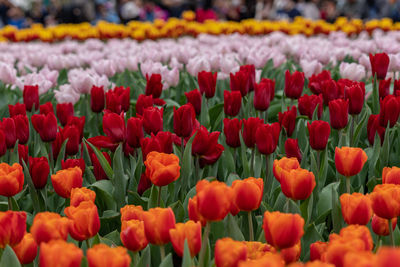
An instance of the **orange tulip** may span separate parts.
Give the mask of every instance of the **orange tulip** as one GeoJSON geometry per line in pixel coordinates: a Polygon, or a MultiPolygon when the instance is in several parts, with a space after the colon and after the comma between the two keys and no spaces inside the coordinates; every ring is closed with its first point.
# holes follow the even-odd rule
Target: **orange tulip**
{"type": "Polygon", "coordinates": [[[346,193],[340,196],[341,207],[342,215],[344,219],[347,224],[352,224],[367,225],[372,215],[372,210],[371,201],[369,197],[360,193],[356,193],[350,194],[352,195],[346,193]]]}
{"type": "Polygon", "coordinates": [[[188,211],[189,219],[194,221],[197,222],[199,221],[202,224],[203,228],[206,224],[206,219],[199,213],[197,201],[197,196],[193,196],[195,197],[189,199],[188,206],[188,211]]]}
{"type": "Polygon", "coordinates": [[[196,187],[197,197],[198,210],[202,217],[203,217],[208,221],[219,221],[225,218],[225,217],[230,211],[232,199],[232,189],[222,182],[216,181],[210,182],[206,180],[202,180],[197,183],[196,187]]]}
{"type": "Polygon", "coordinates": [[[350,252],[345,255],[343,265],[345,267],[351,267],[355,266],[355,263],[357,263],[356,266],[359,267],[372,267],[375,260],[375,254],[369,251],[358,251],[356,252],[350,252]]]}
{"type": "Polygon", "coordinates": [[[53,240],[47,243],[42,243],[40,246],[39,263],[40,261],[39,267],[62,267],[66,266],[73,267],[77,267],[81,266],[81,262],[83,257],[83,253],[82,250],[72,243],[68,243],[63,240],[53,240]]]}
{"type": "Polygon", "coordinates": [[[296,261],[300,258],[301,250],[301,244],[300,240],[297,244],[292,247],[284,249],[283,248],[280,252],[281,256],[284,260],[287,265],[296,261]]]}
{"type": "Polygon", "coordinates": [[[353,176],[359,173],[362,169],[364,165],[368,158],[367,154],[360,148],[354,147],[344,147],[340,148],[336,147],[335,150],[335,163],[337,171],[344,176],[349,177],[353,176]]]}
{"type": "Polygon", "coordinates": [[[134,219],[125,221],[127,220],[122,221],[122,224],[120,236],[122,242],[127,249],[134,252],[139,251],[143,249],[148,245],[148,241],[145,234],[144,222],[139,220],[135,220],[134,219]]]}
{"type": "Polygon", "coordinates": [[[7,211],[5,212],[0,212],[0,249],[5,248],[6,244],[7,245],[13,246],[17,244],[23,239],[26,228],[26,212],[7,211]]]}
{"type": "Polygon", "coordinates": [[[298,158],[288,158],[284,157],[279,160],[274,160],[273,167],[273,173],[276,179],[280,182],[282,173],[283,171],[287,171],[300,168],[300,165],[297,159],[298,158]]]}
{"type": "Polygon", "coordinates": [[[128,205],[126,205],[120,209],[121,217],[121,223],[122,221],[137,220],[143,220],[143,211],[144,213],[142,206],[128,205]]]}
{"type": "Polygon", "coordinates": [[[334,264],[337,267],[344,267],[344,259],[346,254],[350,252],[359,252],[364,251],[365,245],[363,241],[357,238],[353,239],[340,237],[330,241],[323,256],[322,260],[326,262],[334,264]]]}
{"type": "Polygon", "coordinates": [[[399,184],[400,186],[400,168],[396,167],[388,168],[390,167],[384,167],[382,173],[382,183],[386,184],[399,184]]]}
{"type": "Polygon", "coordinates": [[[247,248],[247,259],[251,260],[255,260],[261,258],[266,255],[268,254],[275,253],[276,251],[274,247],[268,244],[259,242],[249,241],[243,241],[247,248]]]}
{"type": "Polygon", "coordinates": [[[233,193],[233,202],[235,203],[239,210],[246,211],[250,211],[258,209],[261,203],[263,192],[264,186],[263,179],[259,178],[258,179],[252,177],[242,180],[237,180],[233,181],[232,185],[233,193]]]}
{"type": "Polygon", "coordinates": [[[264,256],[258,259],[252,260],[240,261],[238,267],[284,267],[285,263],[281,256],[277,254],[276,254],[269,253],[264,256]]]}
{"type": "Polygon", "coordinates": [[[283,171],[281,174],[281,180],[280,178],[282,192],[286,197],[291,198],[295,200],[303,200],[308,198],[311,194],[316,185],[315,178],[314,174],[304,169],[299,168],[297,169],[293,169],[289,171],[283,171]]]}
{"type": "Polygon", "coordinates": [[[328,245],[328,243],[326,242],[319,241],[312,243],[310,246],[310,260],[313,261],[317,260],[321,260],[322,258],[323,253],[325,252],[328,245]]]}
{"type": "Polygon", "coordinates": [[[96,194],[95,192],[87,188],[83,187],[81,188],[73,188],[71,191],[70,205],[75,207],[79,206],[80,203],[84,201],[90,201],[94,203],[95,202],[96,194]]]}
{"type": "Polygon", "coordinates": [[[61,239],[66,240],[68,236],[68,232],[69,226],[71,222],[68,218],[62,217],[57,213],[46,212],[40,212],[34,217],[32,226],[30,229],[30,231],[35,239],[35,240],[39,245],[43,242],[48,242],[55,239],[61,239]]]}
{"type": "Polygon", "coordinates": [[[171,242],[175,251],[178,256],[182,257],[184,250],[184,243],[187,239],[188,246],[192,257],[196,256],[200,252],[202,240],[201,239],[201,222],[195,222],[190,220],[185,223],[180,223],[176,224],[174,228],[169,230],[171,242]]]}
{"type": "Polygon", "coordinates": [[[373,192],[370,195],[371,200],[372,204],[372,208],[375,214],[380,217],[387,219],[391,219],[400,216],[400,185],[386,184],[375,185],[373,192]]]}
{"type": "Polygon", "coordinates": [[[22,191],[24,183],[24,176],[21,164],[15,163],[11,166],[6,163],[0,163],[0,195],[7,197],[10,197],[15,195],[22,191]]]}
{"type": "Polygon", "coordinates": [[[361,225],[350,225],[340,230],[340,236],[344,238],[351,239],[359,239],[363,241],[365,246],[364,245],[365,250],[372,250],[373,246],[373,242],[372,237],[369,230],[367,226],[361,225]]]}
{"type": "Polygon", "coordinates": [[[81,241],[88,239],[96,235],[100,228],[100,221],[98,213],[97,206],[93,202],[89,201],[85,201],[80,203],[78,207],[70,206],[64,209],[64,212],[69,219],[73,222],[70,225],[69,232],[72,237],[76,240],[81,241]]]}
{"type": "Polygon", "coordinates": [[[173,212],[171,208],[160,208],[156,207],[158,208],[153,208],[148,211],[143,213],[143,217],[145,229],[146,236],[149,242],[153,244],[160,245],[164,245],[170,242],[169,230],[175,228],[175,217],[173,212]]]}
{"type": "Polygon", "coordinates": [[[34,261],[35,257],[36,258],[38,246],[31,233],[25,233],[24,237],[18,245],[14,246],[13,249],[21,264],[28,264],[34,261]]]}
{"type": "MultiPolygon", "coordinates": [[[[371,227],[375,234],[382,236],[388,236],[390,232],[389,231],[389,224],[388,220],[377,216],[377,215],[374,214],[372,218],[371,227]]],[[[397,218],[393,218],[392,221],[392,229],[394,230],[397,224],[397,218]]]]}
{"type": "Polygon", "coordinates": [[[110,267],[130,267],[131,259],[128,253],[126,248],[118,246],[119,247],[110,247],[104,244],[98,244],[87,250],[87,259],[90,267],[101,267],[105,266],[110,267]]]}
{"type": "Polygon", "coordinates": [[[278,249],[283,249],[291,247],[298,243],[300,239],[304,233],[303,226],[304,228],[304,219],[300,215],[296,214],[289,214],[277,212],[270,212],[266,211],[264,214],[263,225],[264,232],[266,241],[273,246],[278,249]]]}
{"type": "Polygon", "coordinates": [[[232,240],[231,238],[221,238],[223,239],[218,239],[215,245],[215,263],[216,267],[234,267],[238,266],[239,262],[246,260],[247,256],[247,248],[245,244],[239,241],[232,240]]]}
{"type": "Polygon", "coordinates": [[[400,261],[400,248],[395,248],[383,247],[378,250],[375,260],[374,264],[374,266],[385,267],[396,267],[399,265],[400,261]]]}
{"type": "Polygon", "coordinates": [[[71,168],[60,170],[55,174],[51,176],[52,185],[53,185],[55,192],[59,195],[64,198],[70,198],[72,188],[78,188],[82,187],[82,181],[83,183],[82,174],[82,170],[78,167],[74,167],[72,168],[71,168]]]}
{"type": "Polygon", "coordinates": [[[164,186],[169,184],[179,178],[180,174],[179,158],[174,154],[168,154],[151,151],[147,156],[145,163],[146,169],[146,176],[149,177],[152,183],[157,186],[164,186]]]}

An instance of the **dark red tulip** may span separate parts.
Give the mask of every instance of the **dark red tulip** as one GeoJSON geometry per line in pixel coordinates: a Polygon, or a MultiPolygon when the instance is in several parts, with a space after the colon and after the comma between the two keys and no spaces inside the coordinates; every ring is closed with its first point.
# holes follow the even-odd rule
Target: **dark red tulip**
{"type": "Polygon", "coordinates": [[[8,105],[9,111],[10,118],[11,117],[13,117],[17,115],[26,115],[26,109],[25,104],[17,103],[14,105],[8,105]]]}
{"type": "MultiPolygon", "coordinates": [[[[95,153],[90,153],[91,163],[92,161],[93,167],[93,171],[95,178],[97,181],[102,180],[108,179],[108,178],[101,165],[95,153]]],[[[111,165],[111,159],[110,155],[106,152],[102,152],[103,155],[110,165],[111,165]]]]}
{"type": "Polygon", "coordinates": [[[323,98],[325,106],[326,105],[328,105],[330,101],[342,98],[344,97],[344,87],[340,86],[335,80],[331,79],[329,80],[323,81],[321,85],[323,98]]]}
{"type": "Polygon", "coordinates": [[[316,95],[309,95],[305,94],[298,99],[298,109],[300,114],[306,116],[311,120],[315,110],[318,105],[317,116],[319,120],[322,116],[323,110],[323,99],[322,94],[316,95]]]}
{"type": "Polygon", "coordinates": [[[231,147],[235,148],[240,147],[240,139],[239,135],[242,127],[242,122],[237,118],[231,119],[225,118],[223,121],[224,126],[223,130],[226,140],[226,144],[231,147]]]}
{"type": "Polygon", "coordinates": [[[28,117],[25,115],[17,115],[11,118],[14,120],[16,136],[16,139],[19,140],[19,144],[25,144],[28,142],[29,138],[29,124],[28,117]]]}
{"type": "Polygon", "coordinates": [[[144,174],[146,173],[142,173],[142,175],[141,175],[137,189],[138,194],[141,196],[147,189],[151,188],[152,184],[151,180],[144,174]]]}
{"type": "Polygon", "coordinates": [[[371,114],[368,120],[367,127],[367,133],[369,142],[372,146],[374,144],[375,136],[378,133],[379,136],[381,141],[381,144],[383,144],[385,132],[386,129],[379,124],[379,114],[371,114]]]}
{"type": "Polygon", "coordinates": [[[255,66],[253,65],[242,65],[239,70],[242,71],[247,72],[250,86],[249,87],[249,91],[253,91],[255,86],[256,80],[256,73],[255,66]]]}
{"type": "Polygon", "coordinates": [[[143,123],[141,118],[132,117],[127,120],[127,124],[126,131],[127,131],[126,136],[127,142],[131,147],[135,148],[139,148],[140,146],[140,140],[144,137],[143,128],[143,123]]]}
{"type": "Polygon", "coordinates": [[[283,113],[279,112],[278,117],[279,123],[281,126],[281,127],[285,128],[288,137],[290,137],[291,136],[295,128],[296,124],[297,110],[295,106],[291,106],[293,107],[291,109],[287,108],[287,109],[288,110],[283,113]]]}
{"type": "Polygon", "coordinates": [[[270,95],[270,101],[272,101],[274,99],[275,93],[275,81],[267,78],[262,78],[260,82],[260,84],[263,83],[269,84],[267,85],[273,88],[274,90],[271,90],[270,95]],[[271,86],[269,85],[272,81],[273,82],[273,86],[271,86]]]}
{"type": "Polygon", "coordinates": [[[56,105],[56,113],[59,120],[62,126],[64,126],[67,124],[69,116],[74,116],[74,108],[72,103],[60,103],[56,105]]]}
{"type": "Polygon", "coordinates": [[[388,95],[382,100],[380,100],[380,104],[381,108],[379,116],[379,122],[382,127],[386,128],[388,124],[388,122],[390,123],[390,127],[393,127],[396,123],[399,117],[400,111],[400,105],[399,101],[396,97],[392,95],[388,95]]]}
{"type": "MultiPolygon", "coordinates": [[[[106,136],[97,136],[89,138],[88,137],[87,141],[96,147],[100,149],[101,148],[108,149],[112,151],[113,152],[116,150],[119,145],[119,143],[116,143],[112,141],[110,137],[106,136]]],[[[87,146],[89,151],[91,150],[90,146],[87,146]]]]}
{"type": "Polygon", "coordinates": [[[179,107],[181,108],[176,109],[173,107],[174,114],[173,117],[173,121],[174,133],[178,136],[182,138],[183,137],[187,137],[191,136],[195,123],[196,117],[194,109],[192,105],[190,104],[186,104],[179,107]]]}
{"type": "Polygon", "coordinates": [[[329,123],[325,121],[320,121],[316,120],[318,121],[313,121],[312,123],[307,125],[309,133],[309,142],[312,149],[317,150],[323,150],[326,148],[330,133],[331,129],[329,123]]]}
{"type": "Polygon", "coordinates": [[[50,102],[46,102],[46,103],[39,106],[39,113],[45,115],[47,115],[49,113],[54,113],[54,111],[53,104],[50,102]]]}
{"type": "Polygon", "coordinates": [[[304,73],[302,72],[296,71],[292,74],[291,75],[289,70],[286,70],[285,75],[285,83],[284,92],[286,96],[287,97],[293,99],[297,99],[301,96],[303,89],[305,80],[304,73]]]}
{"type": "Polygon", "coordinates": [[[360,114],[364,105],[365,93],[365,87],[364,83],[361,82],[356,84],[349,87],[345,87],[345,99],[348,100],[349,104],[349,114],[355,115],[360,114]]]}
{"type": "Polygon", "coordinates": [[[38,85],[33,85],[35,86],[30,85],[26,85],[24,86],[23,97],[23,101],[26,107],[27,112],[28,111],[32,111],[33,106],[35,110],[39,109],[39,89],[38,85]]]}
{"type": "Polygon", "coordinates": [[[202,71],[198,73],[198,79],[199,89],[201,94],[205,94],[206,98],[211,98],[215,95],[217,79],[217,72],[214,73],[210,72],[202,71]]]}
{"type": "Polygon", "coordinates": [[[143,125],[144,129],[148,134],[152,133],[155,134],[158,132],[163,130],[163,108],[159,109],[160,108],[151,107],[147,107],[143,112],[143,125]]]}
{"type": "Polygon", "coordinates": [[[299,162],[301,162],[302,156],[298,143],[298,139],[296,139],[288,138],[285,142],[285,150],[286,156],[287,158],[296,157],[299,162]]]}
{"type": "Polygon", "coordinates": [[[393,95],[398,96],[400,96],[400,79],[396,80],[394,80],[394,90],[393,95]]]}
{"type": "Polygon", "coordinates": [[[67,122],[66,126],[71,125],[72,125],[76,126],[79,131],[79,137],[80,143],[83,137],[84,128],[85,124],[85,116],[79,117],[73,116],[69,116],[67,120],[67,122]]]}
{"type": "Polygon", "coordinates": [[[193,105],[194,109],[195,109],[196,115],[200,115],[201,112],[202,98],[200,91],[197,89],[195,89],[189,92],[185,92],[185,95],[187,99],[187,102],[193,105]]]}
{"type": "Polygon", "coordinates": [[[221,144],[218,144],[218,138],[221,132],[213,132],[209,133],[205,127],[201,126],[199,130],[197,130],[196,135],[193,140],[192,147],[192,155],[199,157],[200,161],[200,167],[204,167],[206,165],[211,165],[215,163],[219,158],[223,152],[224,148],[221,144]]]}
{"type": "Polygon", "coordinates": [[[33,157],[29,157],[29,171],[34,185],[36,189],[41,189],[45,187],[47,182],[49,173],[50,173],[50,169],[48,161],[49,160],[45,157],[39,157],[35,158],[33,157]]]}
{"type": "Polygon", "coordinates": [[[105,103],[105,95],[104,90],[102,86],[101,87],[93,86],[91,89],[90,95],[91,99],[90,97],[91,110],[96,113],[99,113],[103,111],[105,103]]]}
{"type": "Polygon", "coordinates": [[[339,130],[345,128],[348,122],[348,100],[338,99],[329,102],[330,123],[332,128],[339,130]]]}
{"type": "Polygon", "coordinates": [[[6,137],[4,132],[1,128],[0,126],[0,157],[6,154],[7,148],[6,141],[6,137]]]}
{"type": "Polygon", "coordinates": [[[385,53],[376,53],[375,55],[369,54],[370,62],[371,63],[372,75],[373,77],[377,76],[377,79],[385,79],[389,65],[389,60],[390,62],[389,56],[385,53]]]}
{"type": "Polygon", "coordinates": [[[31,117],[31,121],[34,128],[39,134],[43,142],[50,142],[55,140],[56,139],[57,129],[57,120],[54,114],[55,113],[48,113],[47,115],[35,114],[31,117]]]}
{"type": "Polygon", "coordinates": [[[79,145],[81,141],[80,136],[79,129],[74,125],[66,125],[61,131],[61,132],[63,143],[67,138],[68,140],[66,144],[66,149],[65,151],[66,155],[70,155],[71,156],[77,154],[79,150],[79,145]]]}
{"type": "Polygon", "coordinates": [[[380,80],[379,81],[379,98],[382,99],[386,97],[386,96],[390,94],[390,90],[391,78],[385,80],[384,79],[380,80]]]}
{"type": "Polygon", "coordinates": [[[228,116],[232,116],[232,117],[236,116],[239,112],[241,107],[241,95],[239,91],[234,91],[230,92],[226,90],[224,92],[224,113],[228,116]]]}
{"type": "Polygon", "coordinates": [[[256,110],[264,111],[267,110],[270,104],[271,99],[271,95],[274,95],[275,87],[275,81],[267,79],[263,79],[263,80],[264,81],[254,85],[254,106],[256,110]]]}
{"type": "Polygon", "coordinates": [[[313,93],[317,95],[322,94],[322,83],[327,80],[331,80],[331,75],[329,71],[327,70],[325,70],[321,72],[322,73],[312,75],[309,79],[308,87],[313,93]]]}
{"type": "Polygon", "coordinates": [[[160,74],[151,74],[150,78],[146,73],[146,81],[147,81],[145,90],[145,94],[148,95],[152,95],[154,99],[160,98],[162,91],[163,86],[161,80],[162,82],[162,78],[160,74]]]}
{"type": "Polygon", "coordinates": [[[119,114],[123,111],[126,112],[129,110],[130,102],[130,88],[128,87],[125,88],[121,86],[120,87],[116,87],[112,90],[109,90],[106,94],[106,108],[112,112],[119,114]]]}
{"type": "Polygon", "coordinates": [[[83,174],[85,171],[85,162],[83,158],[70,158],[72,159],[63,160],[61,161],[61,165],[62,169],[66,169],[75,167],[79,167],[82,171],[83,174]]]}
{"type": "Polygon", "coordinates": [[[122,113],[119,115],[115,113],[106,113],[103,117],[103,130],[106,135],[110,138],[111,138],[111,141],[115,143],[124,142],[124,141],[126,137],[126,130],[125,125],[124,114],[122,113]]]}
{"type": "Polygon", "coordinates": [[[148,137],[141,139],[140,143],[141,143],[142,152],[143,160],[146,160],[147,154],[151,152],[151,151],[155,151],[165,153],[172,153],[173,149],[173,145],[172,134],[169,132],[158,132],[157,135],[151,134],[150,138],[148,137]]]}
{"type": "Polygon", "coordinates": [[[256,143],[258,150],[261,154],[268,155],[272,154],[276,149],[279,139],[280,131],[281,127],[280,127],[279,123],[274,123],[270,124],[261,124],[257,129],[255,136],[256,140],[256,143]]]}
{"type": "Polygon", "coordinates": [[[235,91],[240,91],[242,97],[246,96],[250,89],[250,80],[249,73],[245,71],[239,71],[234,74],[230,73],[230,88],[232,92],[235,91]]]}
{"type": "Polygon", "coordinates": [[[139,115],[143,115],[144,108],[145,109],[149,107],[153,107],[153,99],[152,95],[148,96],[141,94],[138,98],[136,104],[136,116],[139,115]]]}
{"type": "Polygon", "coordinates": [[[243,128],[242,131],[242,135],[245,145],[250,148],[254,148],[256,142],[256,138],[255,135],[257,130],[259,126],[263,124],[263,120],[257,117],[251,117],[246,120],[247,119],[242,119],[243,128]]]}
{"type": "Polygon", "coordinates": [[[17,138],[16,133],[16,129],[14,120],[11,118],[3,118],[2,122],[0,124],[0,128],[3,132],[5,135],[5,140],[7,148],[13,148],[15,145],[17,138]]]}
{"type": "Polygon", "coordinates": [[[52,142],[51,146],[52,144],[53,159],[56,160],[57,160],[59,154],[61,149],[61,147],[64,141],[60,131],[56,133],[56,139],[52,142]]]}
{"type": "MultiPolygon", "coordinates": [[[[22,145],[18,144],[18,150],[19,162],[22,166],[22,160],[24,160],[24,162],[28,163],[28,151],[29,149],[27,145],[22,145]]],[[[0,148],[1,146],[1,135],[0,137],[0,148]]]]}

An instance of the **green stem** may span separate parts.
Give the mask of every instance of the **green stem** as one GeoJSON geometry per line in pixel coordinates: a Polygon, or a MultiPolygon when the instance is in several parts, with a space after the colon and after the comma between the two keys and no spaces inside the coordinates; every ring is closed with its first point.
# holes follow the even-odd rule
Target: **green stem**
{"type": "Polygon", "coordinates": [[[286,201],[284,208],[285,213],[290,213],[289,206],[289,201],[290,201],[288,197],[287,196],[286,201]]]}
{"type": "Polygon", "coordinates": [[[251,175],[254,176],[254,164],[255,152],[255,148],[252,149],[251,158],[251,175]]]}
{"type": "Polygon", "coordinates": [[[85,241],[87,249],[89,249],[91,247],[90,244],[89,239],[86,239],[85,241]]]}
{"type": "Polygon", "coordinates": [[[317,164],[317,173],[316,175],[318,180],[319,180],[320,166],[320,152],[318,149],[316,152],[317,156],[317,160],[316,158],[317,164]]]}
{"type": "Polygon", "coordinates": [[[164,260],[165,256],[165,248],[163,244],[162,246],[161,244],[160,249],[161,262],[164,260]]]}
{"type": "Polygon", "coordinates": [[[196,174],[195,175],[196,179],[196,183],[201,179],[200,176],[200,170],[199,161],[199,157],[197,156],[195,156],[195,170],[196,174]]]}
{"type": "Polygon", "coordinates": [[[352,115],[352,118],[350,128],[350,147],[353,147],[354,139],[354,133],[355,117],[357,115],[352,115]]]}
{"type": "Polygon", "coordinates": [[[13,207],[11,197],[8,197],[8,210],[13,210],[13,207]]]}
{"type": "Polygon", "coordinates": [[[394,237],[392,225],[392,219],[390,219],[388,220],[389,226],[389,233],[391,245],[393,247],[395,247],[394,237]]]}
{"type": "Polygon", "coordinates": [[[161,185],[159,188],[157,202],[157,206],[160,207],[161,197],[161,187],[162,189],[161,185]]]}
{"type": "Polygon", "coordinates": [[[248,216],[249,232],[249,241],[254,241],[254,235],[253,224],[251,211],[248,212],[248,216]]]}
{"type": "Polygon", "coordinates": [[[207,221],[203,235],[203,237],[201,249],[199,256],[199,267],[203,267],[204,265],[206,248],[208,244],[208,239],[211,226],[211,223],[207,221]]]}
{"type": "Polygon", "coordinates": [[[133,252],[132,266],[136,266],[137,265],[139,261],[139,257],[138,252],[133,252]]]}
{"type": "Polygon", "coordinates": [[[350,177],[345,177],[346,181],[346,189],[348,194],[351,194],[351,190],[350,177]]]}
{"type": "Polygon", "coordinates": [[[183,162],[184,152],[184,147],[185,149],[184,143],[184,139],[185,138],[181,137],[181,162],[183,162]]]}
{"type": "Polygon", "coordinates": [[[373,79],[373,83],[372,102],[372,113],[374,114],[378,114],[379,112],[380,107],[379,106],[379,95],[377,83],[377,79],[376,74],[373,79]]]}

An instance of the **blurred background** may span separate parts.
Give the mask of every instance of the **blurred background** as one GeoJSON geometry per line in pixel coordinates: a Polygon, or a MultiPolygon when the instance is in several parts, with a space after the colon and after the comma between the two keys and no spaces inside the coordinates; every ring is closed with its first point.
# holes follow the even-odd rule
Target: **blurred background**
{"type": "Polygon", "coordinates": [[[322,19],[332,23],[338,16],[344,16],[350,18],[371,19],[387,17],[400,22],[400,0],[265,0],[143,0],[0,0],[0,27],[9,24],[21,28],[28,27],[34,23],[41,23],[48,26],[63,23],[73,23],[88,22],[95,24],[100,20],[117,23],[126,23],[132,20],[149,21],[156,19],[167,19],[171,17],[180,17],[183,11],[190,10],[196,12],[196,20],[201,22],[207,19],[238,21],[251,18],[259,20],[267,20],[292,19],[297,16],[301,16],[315,20],[322,19]]]}

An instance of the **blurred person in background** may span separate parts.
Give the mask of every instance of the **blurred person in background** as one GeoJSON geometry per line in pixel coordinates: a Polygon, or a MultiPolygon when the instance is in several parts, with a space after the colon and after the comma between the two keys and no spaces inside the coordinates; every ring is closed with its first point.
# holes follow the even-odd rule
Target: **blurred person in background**
{"type": "Polygon", "coordinates": [[[113,4],[109,1],[105,0],[96,0],[96,17],[94,23],[96,23],[99,21],[105,21],[113,23],[120,23],[120,20],[116,12],[115,13],[115,8],[113,4]]]}
{"type": "Polygon", "coordinates": [[[140,16],[143,11],[143,4],[141,0],[121,0],[119,3],[119,13],[122,23],[126,24],[128,22],[132,20],[139,20],[140,16]]]}
{"type": "Polygon", "coordinates": [[[293,0],[284,0],[280,2],[280,7],[278,7],[277,12],[277,18],[286,20],[295,18],[297,16],[301,16],[301,14],[299,10],[297,8],[297,2],[293,0]]]}
{"type": "Polygon", "coordinates": [[[46,8],[43,4],[42,0],[36,0],[32,2],[31,7],[28,11],[27,13],[28,15],[29,24],[36,23],[46,24],[45,23],[45,19],[47,15],[48,17],[48,12],[46,8]]]}
{"type": "Polygon", "coordinates": [[[153,1],[149,0],[145,0],[144,3],[143,8],[140,15],[141,20],[146,21],[153,21],[156,19],[168,20],[168,13],[164,10],[158,5],[153,1]]]}
{"type": "Polygon", "coordinates": [[[256,4],[255,13],[255,19],[260,20],[274,20],[276,17],[276,10],[274,4],[274,0],[258,0],[256,4]]]}
{"type": "Polygon", "coordinates": [[[341,16],[344,16],[348,18],[358,18],[358,19],[367,17],[368,9],[368,7],[365,0],[346,0],[343,4],[339,6],[339,12],[341,16]]]}
{"type": "Polygon", "coordinates": [[[325,0],[322,2],[321,11],[321,18],[326,21],[332,23],[336,20],[338,16],[338,12],[336,8],[336,2],[333,0],[325,0]]]}
{"type": "Polygon", "coordinates": [[[0,17],[1,19],[0,26],[3,26],[7,24],[8,22],[8,18],[7,13],[10,8],[14,6],[13,5],[9,0],[0,0],[0,17]]]}
{"type": "Polygon", "coordinates": [[[381,8],[380,13],[381,17],[386,17],[390,18],[396,22],[400,21],[400,1],[398,0],[386,0],[381,6],[381,8]]]}
{"type": "Polygon", "coordinates": [[[16,6],[12,6],[7,12],[7,18],[8,16],[7,24],[10,25],[14,26],[20,29],[28,26],[28,22],[25,16],[24,12],[21,7],[16,6]]]}
{"type": "Polygon", "coordinates": [[[213,9],[213,0],[205,0],[196,10],[196,20],[199,22],[203,22],[206,20],[218,20],[217,14],[213,9]]]}
{"type": "Polygon", "coordinates": [[[318,7],[319,1],[317,0],[307,0],[303,1],[303,0],[298,2],[297,7],[303,17],[314,20],[317,20],[321,18],[320,11],[318,7]]]}

